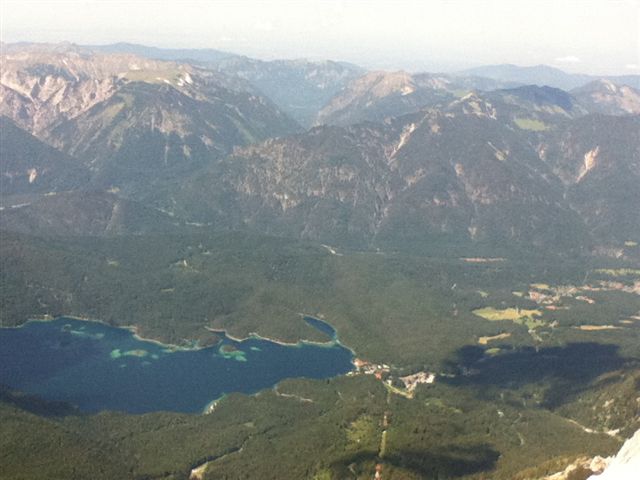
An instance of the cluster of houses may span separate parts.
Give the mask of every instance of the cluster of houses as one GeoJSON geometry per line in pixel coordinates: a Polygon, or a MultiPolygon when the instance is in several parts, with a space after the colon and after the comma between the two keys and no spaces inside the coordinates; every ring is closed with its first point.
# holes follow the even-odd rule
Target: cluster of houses
{"type": "MultiPolygon", "coordinates": [[[[393,385],[395,381],[390,375],[391,369],[389,365],[383,364],[375,364],[356,358],[353,362],[355,370],[348,375],[366,374],[367,375],[373,375],[378,379],[385,382],[389,385],[393,385]]],[[[397,378],[398,381],[401,382],[407,392],[412,393],[419,384],[433,384],[436,379],[436,374],[429,372],[421,371],[413,374],[397,378]]]]}
{"type": "Polygon", "coordinates": [[[382,380],[387,377],[390,372],[390,366],[385,364],[375,364],[356,358],[353,362],[355,369],[354,374],[359,374],[374,375],[377,379],[382,380]]]}
{"type": "MultiPolygon", "coordinates": [[[[580,289],[574,286],[560,286],[558,287],[543,288],[550,293],[546,293],[538,290],[530,290],[527,295],[529,299],[540,305],[545,305],[545,308],[552,310],[566,309],[566,307],[561,307],[556,304],[560,301],[562,297],[573,297],[577,300],[583,301],[589,304],[594,304],[595,300],[584,295],[577,295],[582,291],[580,289]]],[[[588,287],[582,287],[583,290],[588,290],[588,287]]]]}
{"type": "Polygon", "coordinates": [[[527,297],[531,300],[540,305],[545,305],[547,309],[561,309],[556,304],[560,301],[562,297],[572,297],[578,300],[591,304],[596,303],[594,299],[582,294],[585,292],[618,291],[633,293],[640,295],[640,281],[636,280],[630,285],[621,282],[613,281],[600,281],[595,285],[586,285],[579,287],[569,285],[565,286],[550,287],[537,284],[530,285],[534,288],[527,293],[527,297]]]}
{"type": "Polygon", "coordinates": [[[532,285],[535,289],[530,290],[528,293],[528,298],[538,304],[549,305],[554,304],[560,301],[562,297],[574,297],[579,291],[577,287],[573,286],[562,286],[554,287],[540,286],[537,284],[532,285]]]}
{"type": "Polygon", "coordinates": [[[407,391],[413,392],[418,384],[433,384],[437,376],[433,373],[421,371],[414,374],[398,378],[403,382],[403,383],[407,391]]]}
{"type": "Polygon", "coordinates": [[[622,291],[628,293],[634,293],[640,295],[640,280],[635,280],[632,285],[628,285],[621,282],[611,281],[602,281],[598,282],[599,286],[587,286],[583,287],[583,290],[596,291],[609,291],[613,290],[622,291]]]}

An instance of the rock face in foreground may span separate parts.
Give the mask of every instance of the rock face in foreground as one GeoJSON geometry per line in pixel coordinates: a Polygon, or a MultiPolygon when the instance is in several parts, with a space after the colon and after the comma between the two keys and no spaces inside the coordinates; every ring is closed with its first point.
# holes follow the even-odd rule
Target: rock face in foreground
{"type": "Polygon", "coordinates": [[[611,457],[605,458],[598,456],[592,458],[585,456],[577,458],[574,462],[567,466],[564,470],[545,477],[542,480],[630,480],[638,478],[638,471],[640,471],[640,429],[633,436],[624,443],[617,455],[611,457]]]}
{"type": "Polygon", "coordinates": [[[630,480],[638,478],[640,470],[640,429],[631,438],[626,441],[616,456],[610,459],[608,465],[603,473],[599,475],[593,475],[587,480],[630,480]]]}

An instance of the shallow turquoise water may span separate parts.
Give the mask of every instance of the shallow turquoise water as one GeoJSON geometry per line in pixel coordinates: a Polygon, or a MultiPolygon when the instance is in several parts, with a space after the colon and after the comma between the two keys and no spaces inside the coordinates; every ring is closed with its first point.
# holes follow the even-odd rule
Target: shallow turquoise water
{"type": "MultiPolygon", "coordinates": [[[[158,411],[200,412],[214,399],[231,392],[253,393],[276,384],[281,379],[294,377],[327,378],[348,372],[352,367],[352,352],[335,342],[327,345],[304,344],[288,346],[257,338],[237,342],[225,337],[218,345],[198,350],[171,350],[160,344],[138,339],[128,330],[97,323],[60,317],[52,322],[31,321],[19,328],[0,329],[0,384],[47,399],[72,403],[84,411],[116,410],[134,413],[158,411]]],[[[325,334],[334,330],[328,325],[323,323],[325,334]]]]}

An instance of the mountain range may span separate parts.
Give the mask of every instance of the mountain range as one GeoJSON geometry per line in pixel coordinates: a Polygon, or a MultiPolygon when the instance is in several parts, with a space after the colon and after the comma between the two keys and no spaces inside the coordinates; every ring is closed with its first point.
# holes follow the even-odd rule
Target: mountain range
{"type": "MultiPolygon", "coordinates": [[[[609,79],[598,79],[571,91],[534,84],[541,69],[506,69],[521,76],[477,75],[487,72],[474,69],[469,76],[369,71],[338,62],[264,61],[207,51],[159,50],[124,44],[102,47],[31,45],[3,45],[3,69],[0,88],[3,140],[2,165],[5,206],[25,203],[15,196],[70,191],[107,192],[185,222],[226,230],[244,229],[361,248],[413,248],[426,242],[529,244],[544,248],[588,252],[603,244],[615,249],[640,237],[639,197],[640,93],[629,85],[618,85],[609,79]],[[528,71],[530,84],[518,86],[528,71]]],[[[52,214],[43,204],[56,201],[59,209],[71,203],[46,195],[23,213],[38,216],[52,214]]],[[[20,230],[13,213],[3,225],[20,230]]]]}
{"type": "Polygon", "coordinates": [[[473,75],[498,80],[530,84],[541,86],[545,85],[562,89],[569,90],[580,87],[595,80],[602,79],[606,79],[618,84],[626,84],[636,89],[640,88],[640,75],[598,76],[582,74],[569,74],[560,69],[546,65],[526,66],[519,66],[511,64],[500,64],[479,67],[468,69],[458,73],[463,76],[473,75]]]}

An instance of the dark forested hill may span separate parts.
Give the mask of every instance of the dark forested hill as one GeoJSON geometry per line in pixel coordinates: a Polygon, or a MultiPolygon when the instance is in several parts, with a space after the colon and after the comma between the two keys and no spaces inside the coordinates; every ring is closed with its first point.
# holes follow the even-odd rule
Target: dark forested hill
{"type": "Polygon", "coordinates": [[[0,116],[0,195],[4,196],[16,194],[41,193],[85,188],[89,184],[90,176],[88,169],[72,158],[44,143],[18,126],[6,116],[0,116]]]}

